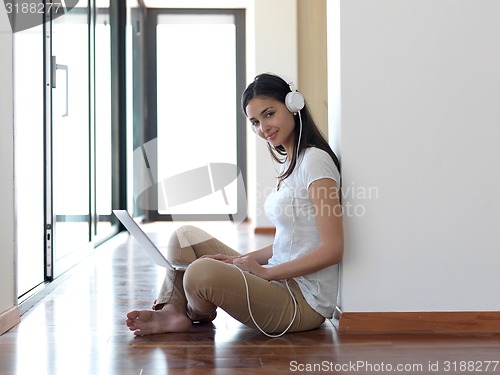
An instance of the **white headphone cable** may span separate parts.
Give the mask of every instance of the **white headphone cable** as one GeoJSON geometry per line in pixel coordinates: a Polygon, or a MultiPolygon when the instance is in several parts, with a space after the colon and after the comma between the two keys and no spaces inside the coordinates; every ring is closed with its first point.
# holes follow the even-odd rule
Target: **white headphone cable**
{"type": "Polygon", "coordinates": [[[298,113],[300,126],[299,127],[299,135],[297,144],[296,155],[296,163],[298,163],[299,156],[299,152],[300,144],[302,133],[302,123],[301,112],[300,110],[296,113],[298,113]]]}
{"type": "MultiPolygon", "coordinates": [[[[253,322],[258,329],[265,335],[271,338],[275,338],[280,337],[286,333],[290,329],[296,318],[297,313],[298,309],[298,304],[289,286],[287,278],[285,279],[285,283],[293,302],[294,306],[294,313],[292,319],[290,323],[285,330],[281,333],[276,335],[268,334],[259,326],[254,317],[251,308],[251,304],[250,300],[248,283],[245,275],[243,271],[239,267],[235,266],[240,272],[242,274],[245,285],[246,290],[247,304],[250,316],[253,322]]],[[[295,229],[295,212],[293,191],[292,189],[292,202],[291,200],[292,208],[292,229],[288,261],[290,261],[295,229]]]]}
{"type": "Polygon", "coordinates": [[[291,297],[294,304],[294,314],[290,323],[286,329],[281,333],[276,335],[270,334],[266,332],[259,326],[254,317],[251,309],[251,305],[249,295],[249,289],[245,274],[240,268],[236,267],[240,272],[242,274],[245,285],[246,290],[247,302],[249,313],[252,320],[256,327],[265,335],[271,338],[275,338],[280,337],[286,333],[290,328],[294,322],[296,317],[297,311],[297,302],[288,284],[288,280],[285,280],[286,285],[291,297]]]}

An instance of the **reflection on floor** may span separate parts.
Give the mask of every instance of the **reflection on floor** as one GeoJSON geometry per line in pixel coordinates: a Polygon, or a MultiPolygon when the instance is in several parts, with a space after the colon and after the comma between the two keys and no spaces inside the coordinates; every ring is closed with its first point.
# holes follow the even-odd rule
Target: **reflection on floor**
{"type": "MultiPolygon", "coordinates": [[[[500,373],[500,335],[351,335],[339,335],[330,323],[326,323],[318,330],[303,333],[289,334],[277,339],[271,339],[243,326],[221,311],[213,324],[193,328],[191,332],[135,337],[124,325],[126,311],[137,308],[150,308],[163,276],[163,270],[152,263],[133,240],[123,233],[97,249],[94,254],[72,270],[69,278],[56,288],[23,316],[21,324],[0,337],[0,374],[44,375],[75,374],[224,374],[238,374],[333,373],[350,374],[391,373],[426,374],[475,373],[475,371],[461,371],[464,365],[478,369],[480,365],[483,374],[500,373]]],[[[273,239],[268,236],[254,236],[250,228],[218,224],[209,226],[207,230],[242,252],[267,245],[273,239]]],[[[156,242],[165,244],[173,225],[163,223],[144,226],[156,242]]]]}

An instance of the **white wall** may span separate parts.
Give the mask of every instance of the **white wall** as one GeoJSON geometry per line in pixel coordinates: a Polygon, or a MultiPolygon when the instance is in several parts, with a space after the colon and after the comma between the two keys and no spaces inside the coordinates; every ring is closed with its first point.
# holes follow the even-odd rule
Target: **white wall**
{"type": "Polygon", "coordinates": [[[13,36],[4,6],[0,6],[0,104],[0,214],[0,300],[0,315],[14,306],[16,301],[14,263],[15,258],[14,233],[14,205],[13,140],[13,36]]]}
{"type": "MultiPolygon", "coordinates": [[[[356,185],[358,194],[370,186],[378,189],[378,198],[346,197],[344,204],[363,205],[366,211],[363,217],[345,217],[346,242],[342,289],[342,307],[344,311],[488,311],[500,309],[500,24],[500,2],[496,0],[375,0],[329,0],[329,48],[334,48],[340,34],[341,81],[340,100],[341,114],[340,119],[330,121],[331,131],[339,135],[344,189],[356,185]],[[340,6],[340,26],[333,23],[337,15],[340,6]]],[[[332,60],[329,66],[331,73],[340,69],[332,60]]],[[[339,86],[331,74],[330,86],[339,86]]]]}

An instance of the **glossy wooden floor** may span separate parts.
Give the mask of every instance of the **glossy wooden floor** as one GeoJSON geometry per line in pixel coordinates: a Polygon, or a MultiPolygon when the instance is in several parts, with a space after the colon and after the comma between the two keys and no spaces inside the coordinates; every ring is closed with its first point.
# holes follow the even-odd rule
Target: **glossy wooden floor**
{"type": "MultiPolygon", "coordinates": [[[[475,335],[339,335],[331,323],[327,322],[318,330],[271,339],[238,323],[221,311],[213,324],[194,327],[191,332],[135,337],[126,327],[124,322],[126,311],[137,308],[150,308],[163,276],[163,270],[155,266],[126,234],[121,234],[97,249],[95,254],[71,271],[70,277],[21,317],[21,324],[0,337],[0,374],[44,375],[95,374],[145,375],[152,374],[274,374],[300,373],[379,374],[383,373],[404,374],[500,374],[500,335],[489,334],[475,335]]],[[[242,252],[265,245],[271,240],[269,236],[254,236],[248,227],[214,225],[209,230],[242,252]]],[[[158,243],[166,243],[171,226],[164,224],[151,224],[146,227],[158,243]]]]}

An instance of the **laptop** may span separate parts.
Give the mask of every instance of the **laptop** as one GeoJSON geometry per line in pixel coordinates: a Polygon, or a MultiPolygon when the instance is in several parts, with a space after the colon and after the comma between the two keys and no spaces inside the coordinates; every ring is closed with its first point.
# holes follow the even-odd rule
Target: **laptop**
{"type": "Polygon", "coordinates": [[[185,271],[189,263],[172,263],[167,260],[159,249],[134,220],[126,210],[114,210],[112,211],[128,231],[139,243],[146,251],[155,263],[160,266],[169,269],[177,271],[185,271]]]}

